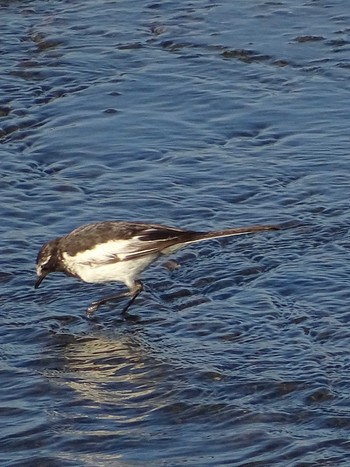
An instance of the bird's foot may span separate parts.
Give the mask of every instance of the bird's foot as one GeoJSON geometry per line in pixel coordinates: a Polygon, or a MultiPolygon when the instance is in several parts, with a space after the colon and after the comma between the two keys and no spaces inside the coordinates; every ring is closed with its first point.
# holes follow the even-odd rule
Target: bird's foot
{"type": "Polygon", "coordinates": [[[86,310],[86,314],[89,319],[92,316],[100,306],[110,302],[118,300],[124,297],[131,297],[126,305],[122,311],[122,315],[127,319],[128,319],[127,315],[127,311],[132,304],[143,289],[143,284],[139,281],[135,283],[135,287],[129,291],[120,293],[116,295],[110,296],[97,301],[91,303],[86,310]]]}
{"type": "Polygon", "coordinates": [[[88,306],[86,310],[86,314],[88,318],[91,318],[94,313],[95,313],[98,308],[100,304],[101,303],[95,302],[93,302],[88,306]]]}

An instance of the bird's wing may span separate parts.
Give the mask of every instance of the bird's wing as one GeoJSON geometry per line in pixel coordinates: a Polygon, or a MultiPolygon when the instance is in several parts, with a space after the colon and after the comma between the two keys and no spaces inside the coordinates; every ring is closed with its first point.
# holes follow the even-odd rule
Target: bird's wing
{"type": "Polygon", "coordinates": [[[148,255],[156,255],[170,247],[182,243],[182,237],[186,243],[185,237],[189,232],[176,229],[170,229],[158,226],[146,228],[132,237],[127,239],[112,239],[104,243],[97,244],[91,249],[77,253],[75,259],[81,264],[86,264],[99,266],[112,263],[134,259],[148,255]]]}

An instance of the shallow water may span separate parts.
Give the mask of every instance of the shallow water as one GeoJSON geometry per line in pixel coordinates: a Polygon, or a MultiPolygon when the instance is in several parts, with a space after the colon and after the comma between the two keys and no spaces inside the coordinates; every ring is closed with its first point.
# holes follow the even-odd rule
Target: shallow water
{"type": "Polygon", "coordinates": [[[350,424],[349,201],[350,189],[349,90],[349,9],[346,1],[244,2],[187,1],[183,2],[76,1],[0,2],[2,41],[0,88],[0,213],[2,218],[0,348],[0,458],[2,466],[133,466],[140,465],[348,466],[350,424]],[[87,285],[57,274],[50,277],[39,290],[33,290],[35,257],[42,243],[83,223],[107,219],[143,220],[202,230],[261,223],[290,222],[289,230],[198,244],[176,254],[177,268],[152,267],[142,277],[147,288],[130,311],[140,319],[126,322],[120,315],[121,305],[101,308],[92,321],[83,314],[89,302],[114,290],[116,285],[87,285]]]}

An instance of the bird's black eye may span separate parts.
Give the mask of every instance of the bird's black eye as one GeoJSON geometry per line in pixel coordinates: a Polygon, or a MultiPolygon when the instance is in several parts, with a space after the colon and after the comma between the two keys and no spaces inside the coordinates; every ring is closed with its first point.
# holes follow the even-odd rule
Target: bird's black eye
{"type": "Polygon", "coordinates": [[[45,260],[46,261],[41,263],[40,268],[41,272],[48,273],[49,273],[55,270],[57,260],[54,256],[50,256],[45,260]]]}

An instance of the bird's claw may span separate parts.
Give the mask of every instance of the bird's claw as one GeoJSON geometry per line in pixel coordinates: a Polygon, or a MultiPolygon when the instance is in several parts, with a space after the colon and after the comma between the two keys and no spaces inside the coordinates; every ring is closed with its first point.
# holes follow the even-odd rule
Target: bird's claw
{"type": "Polygon", "coordinates": [[[88,318],[92,318],[90,317],[94,314],[98,307],[98,304],[94,303],[93,303],[89,305],[86,310],[86,314],[88,318]]]}

